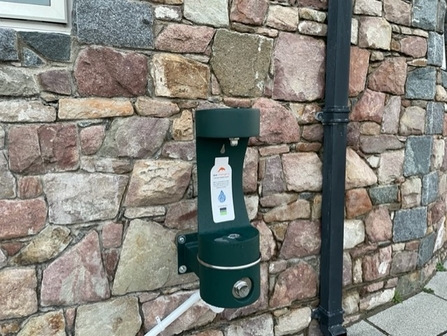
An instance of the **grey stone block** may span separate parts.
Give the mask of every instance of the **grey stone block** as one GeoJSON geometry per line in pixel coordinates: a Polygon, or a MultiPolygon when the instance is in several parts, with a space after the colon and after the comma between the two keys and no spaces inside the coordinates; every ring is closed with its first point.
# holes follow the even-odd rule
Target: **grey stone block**
{"type": "Polygon", "coordinates": [[[425,234],[427,226],[427,207],[420,207],[418,208],[397,211],[395,215],[393,229],[393,238],[394,242],[401,242],[408,241],[419,238],[423,237],[425,234]]]}
{"type": "Polygon", "coordinates": [[[442,66],[443,62],[444,53],[443,48],[444,50],[444,36],[435,32],[429,32],[428,47],[428,65],[442,66]]]}
{"type": "Polygon", "coordinates": [[[418,266],[420,267],[427,263],[432,257],[433,256],[433,252],[436,240],[436,235],[433,231],[431,234],[421,239],[419,247],[418,256],[418,266]]]}
{"type": "Polygon", "coordinates": [[[389,186],[381,186],[372,188],[369,190],[369,194],[372,202],[374,205],[383,204],[393,203],[398,202],[398,186],[396,185],[393,185],[389,186]]]}
{"type": "Polygon", "coordinates": [[[447,87],[447,72],[445,71],[441,71],[441,75],[442,85],[443,87],[447,87]]]}
{"type": "Polygon", "coordinates": [[[71,39],[70,35],[58,33],[30,32],[19,32],[19,35],[26,44],[33,49],[42,56],[48,60],[55,61],[70,61],[71,45],[71,39]]]}
{"type": "Polygon", "coordinates": [[[426,116],[426,134],[443,134],[444,112],[444,103],[432,102],[427,103],[426,116]]]}
{"type": "Polygon", "coordinates": [[[440,34],[444,33],[444,29],[446,10],[447,10],[446,1],[444,0],[439,0],[438,7],[437,25],[436,29],[440,34]]]}
{"type": "Polygon", "coordinates": [[[432,30],[432,31],[436,30],[438,14],[438,0],[413,0],[413,15],[412,26],[420,28],[427,30],[432,30]]]}
{"type": "Polygon", "coordinates": [[[13,61],[18,60],[17,38],[15,30],[10,29],[6,29],[0,28],[0,61],[13,61]]]}
{"type": "Polygon", "coordinates": [[[78,0],[75,9],[76,15],[77,33],[80,40],[87,43],[96,44],[135,48],[153,48],[153,9],[151,5],[145,2],[131,2],[127,0],[78,0]]]}
{"type": "Polygon", "coordinates": [[[430,158],[432,153],[433,143],[433,138],[430,136],[412,136],[407,138],[403,171],[404,176],[408,177],[408,176],[420,174],[425,174],[429,173],[430,167],[430,158]]]}
{"type": "Polygon", "coordinates": [[[37,67],[44,64],[45,62],[35,53],[34,52],[27,48],[23,48],[22,53],[22,65],[26,67],[37,67]]]}
{"type": "Polygon", "coordinates": [[[430,100],[434,99],[436,91],[436,69],[432,67],[425,67],[416,69],[408,74],[406,86],[406,98],[413,99],[421,99],[430,100]]]}
{"type": "Polygon", "coordinates": [[[427,205],[437,200],[438,194],[439,177],[437,172],[436,171],[424,176],[422,180],[422,198],[421,196],[422,205],[427,205]]]}

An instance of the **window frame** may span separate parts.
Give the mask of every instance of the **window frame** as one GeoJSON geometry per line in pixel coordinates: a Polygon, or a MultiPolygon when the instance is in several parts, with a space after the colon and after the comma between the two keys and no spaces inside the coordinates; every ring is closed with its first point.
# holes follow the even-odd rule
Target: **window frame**
{"type": "MultiPolygon", "coordinates": [[[[65,8],[65,18],[64,22],[50,22],[48,18],[41,18],[37,15],[33,16],[37,18],[25,18],[24,15],[16,15],[21,17],[9,17],[0,13],[0,28],[8,28],[21,31],[39,31],[46,32],[71,33],[72,21],[71,13],[73,6],[73,0],[53,0],[50,2],[54,3],[58,2],[63,4],[65,8]]],[[[27,5],[25,6],[46,7],[47,10],[49,6],[31,5],[25,4],[27,5]]],[[[0,0],[0,8],[7,2],[0,0]]],[[[8,4],[18,5],[18,3],[10,3],[8,4]]]]}
{"type": "Polygon", "coordinates": [[[67,24],[68,20],[68,4],[66,0],[56,0],[50,1],[50,6],[19,3],[15,3],[3,1],[0,0],[0,17],[7,19],[17,19],[44,22],[50,22],[67,24]]]}

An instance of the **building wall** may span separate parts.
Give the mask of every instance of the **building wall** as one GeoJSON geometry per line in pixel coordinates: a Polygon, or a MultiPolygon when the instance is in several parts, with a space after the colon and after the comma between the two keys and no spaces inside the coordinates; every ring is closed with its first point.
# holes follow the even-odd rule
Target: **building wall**
{"type": "MultiPolygon", "coordinates": [[[[175,234],[196,230],[196,179],[194,132],[194,111],[214,107],[253,107],[261,110],[261,136],[251,139],[244,168],[244,189],[249,218],[261,233],[261,298],[251,306],[216,314],[200,303],[175,322],[163,335],[233,336],[238,335],[318,335],[317,324],[310,319],[311,309],[317,307],[320,240],[322,125],[314,118],[324,104],[325,39],[327,16],[327,0],[163,0],[141,1],[115,0],[77,0],[73,9],[74,25],[71,36],[57,33],[19,32],[2,27],[0,36],[0,335],[142,335],[186,299],[199,284],[194,275],[177,275],[175,234]]],[[[437,263],[446,258],[447,120],[445,113],[447,74],[442,70],[445,0],[356,0],[353,7],[350,91],[352,109],[348,133],[344,270],[343,274],[345,322],[352,322],[368,311],[417,291],[434,274],[437,263]]]]}

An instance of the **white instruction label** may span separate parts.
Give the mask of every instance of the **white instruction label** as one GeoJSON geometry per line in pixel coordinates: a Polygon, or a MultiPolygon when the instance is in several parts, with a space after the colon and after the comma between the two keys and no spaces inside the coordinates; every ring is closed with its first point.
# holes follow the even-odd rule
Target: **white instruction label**
{"type": "Polygon", "coordinates": [[[230,158],[226,157],[217,157],[215,160],[215,164],[212,168],[210,174],[211,199],[211,203],[213,219],[215,223],[230,221],[235,219],[232,188],[232,168],[228,163],[230,158]]]}

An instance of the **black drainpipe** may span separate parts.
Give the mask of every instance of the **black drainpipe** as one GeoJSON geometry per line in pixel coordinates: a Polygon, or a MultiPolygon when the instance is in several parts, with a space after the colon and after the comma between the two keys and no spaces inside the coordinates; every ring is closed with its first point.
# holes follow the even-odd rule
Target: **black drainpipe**
{"type": "Polygon", "coordinates": [[[346,133],[349,116],[348,97],[352,4],[352,0],[329,0],[326,63],[325,108],[319,117],[324,126],[323,155],[323,176],[321,234],[322,241],[320,267],[320,305],[314,312],[314,316],[319,320],[321,330],[324,336],[339,336],[348,335],[343,325],[342,292],[343,266],[343,245],[346,151],[346,133]]]}

